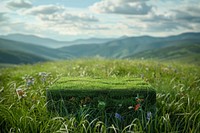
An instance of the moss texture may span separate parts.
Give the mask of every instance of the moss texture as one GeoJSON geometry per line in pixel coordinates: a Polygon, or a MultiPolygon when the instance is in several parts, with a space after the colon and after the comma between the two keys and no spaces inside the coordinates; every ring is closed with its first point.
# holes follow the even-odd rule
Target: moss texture
{"type": "Polygon", "coordinates": [[[128,108],[132,107],[134,111],[137,111],[136,105],[140,103],[140,110],[149,111],[153,112],[155,108],[156,98],[156,93],[154,89],[148,84],[139,78],[103,78],[105,79],[99,78],[85,78],[70,77],[64,77],[59,80],[47,90],[47,98],[48,104],[47,106],[48,110],[64,115],[71,113],[75,113],[81,108],[79,107],[84,107],[96,109],[102,111],[102,109],[107,112],[119,112],[121,113],[130,112],[128,108]]]}
{"type": "Polygon", "coordinates": [[[151,88],[151,86],[146,83],[139,78],[132,78],[134,79],[126,78],[107,78],[101,79],[103,78],[92,78],[86,77],[88,78],[73,78],[63,77],[57,81],[57,83],[52,86],[51,86],[50,90],[58,90],[62,89],[67,90],[76,90],[80,91],[84,90],[85,91],[90,90],[94,91],[95,90],[107,90],[126,89],[144,89],[151,88]]]}

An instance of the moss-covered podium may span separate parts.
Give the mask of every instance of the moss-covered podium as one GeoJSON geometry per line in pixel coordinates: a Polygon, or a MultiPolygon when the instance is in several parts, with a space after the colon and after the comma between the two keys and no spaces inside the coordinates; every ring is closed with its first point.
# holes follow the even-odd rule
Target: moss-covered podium
{"type": "Polygon", "coordinates": [[[52,112],[56,112],[62,115],[73,114],[78,112],[82,108],[92,109],[101,112],[103,111],[107,113],[117,113],[123,115],[131,114],[136,114],[141,111],[146,112],[154,112],[155,110],[156,97],[156,93],[154,89],[148,84],[139,78],[120,78],[116,77],[112,78],[92,78],[86,77],[82,78],[72,77],[63,77],[47,90],[47,109],[52,112]]]}

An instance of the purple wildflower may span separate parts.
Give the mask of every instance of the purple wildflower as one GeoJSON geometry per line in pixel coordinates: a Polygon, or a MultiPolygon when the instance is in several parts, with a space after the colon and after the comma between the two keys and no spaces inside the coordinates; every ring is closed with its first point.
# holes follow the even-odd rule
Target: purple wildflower
{"type": "Polygon", "coordinates": [[[46,79],[46,77],[49,75],[45,72],[39,72],[39,75],[41,78],[42,83],[45,83],[46,79]]]}
{"type": "Polygon", "coordinates": [[[26,85],[29,86],[33,85],[34,83],[34,79],[32,78],[28,78],[30,79],[26,79],[26,85]]]}
{"type": "Polygon", "coordinates": [[[123,118],[120,114],[116,113],[115,114],[115,118],[119,119],[121,122],[123,119],[123,118]]]}
{"type": "Polygon", "coordinates": [[[152,113],[151,112],[147,112],[147,119],[149,122],[152,116],[152,113]]]}

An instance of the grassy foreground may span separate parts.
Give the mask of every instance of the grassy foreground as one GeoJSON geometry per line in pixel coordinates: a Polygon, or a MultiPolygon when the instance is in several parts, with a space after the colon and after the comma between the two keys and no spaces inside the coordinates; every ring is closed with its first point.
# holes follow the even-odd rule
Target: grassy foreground
{"type": "MultiPolygon", "coordinates": [[[[4,68],[0,69],[0,132],[5,133],[9,132],[26,133],[32,132],[34,133],[39,132],[43,133],[56,132],[60,133],[67,132],[118,132],[159,132],[196,133],[200,132],[200,68],[197,66],[172,63],[162,63],[154,61],[113,60],[95,59],[85,59],[83,60],[72,60],[56,62],[51,62],[32,65],[27,65],[10,68],[4,68]],[[90,112],[83,108],[82,107],[76,116],[72,115],[64,117],[59,116],[59,115],[47,112],[46,105],[46,89],[62,76],[75,77],[98,77],[102,78],[115,77],[124,77],[128,78],[135,77],[143,78],[147,82],[148,82],[156,89],[157,93],[156,114],[153,120],[151,117],[146,123],[146,116],[141,120],[133,117],[131,122],[127,123],[115,115],[102,118],[102,116],[97,117],[94,119],[88,119],[90,116],[90,112]],[[107,121],[112,121],[112,125],[106,125],[107,121]]],[[[142,113],[142,110],[138,110],[138,113],[142,113]]]]}

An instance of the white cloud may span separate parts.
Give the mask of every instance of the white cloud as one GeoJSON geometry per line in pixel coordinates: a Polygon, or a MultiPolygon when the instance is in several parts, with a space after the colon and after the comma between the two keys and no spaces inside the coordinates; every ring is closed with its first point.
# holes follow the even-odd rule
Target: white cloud
{"type": "Polygon", "coordinates": [[[100,13],[112,13],[119,14],[136,15],[144,15],[151,11],[152,8],[153,7],[146,4],[146,0],[133,0],[105,0],[98,2],[91,6],[90,9],[95,12],[100,13]]]}
{"type": "Polygon", "coordinates": [[[48,14],[52,14],[63,10],[64,7],[55,5],[39,5],[41,6],[36,6],[26,10],[26,11],[23,12],[26,14],[31,15],[46,14],[44,15],[48,14]]]}
{"type": "Polygon", "coordinates": [[[24,0],[13,0],[15,1],[11,1],[7,3],[7,7],[12,8],[28,8],[32,7],[32,3],[30,1],[24,0]]]}
{"type": "Polygon", "coordinates": [[[86,14],[70,14],[66,12],[65,12],[61,14],[54,13],[56,14],[48,15],[40,15],[38,16],[39,22],[42,28],[43,29],[47,29],[50,31],[54,31],[52,32],[57,33],[60,35],[74,35],[72,36],[80,35],[84,35],[88,34],[88,31],[93,30],[95,33],[98,29],[102,28],[103,29],[102,27],[98,27],[95,23],[99,21],[94,17],[94,16],[86,14]]]}
{"type": "Polygon", "coordinates": [[[200,13],[199,15],[200,11],[200,8],[194,7],[185,7],[184,10],[174,10],[174,16],[176,20],[177,18],[177,20],[186,22],[191,23],[200,23],[200,13]]]}
{"type": "Polygon", "coordinates": [[[92,15],[82,13],[76,14],[71,14],[65,11],[65,12],[60,13],[56,13],[48,15],[40,15],[38,16],[40,20],[48,22],[48,21],[57,23],[61,24],[70,22],[71,24],[71,22],[75,23],[79,22],[77,23],[86,22],[97,22],[98,20],[97,18],[92,15]]]}
{"type": "MultiPolygon", "coordinates": [[[[58,5],[41,5],[37,6],[33,6],[32,8],[20,10],[19,11],[10,13],[11,21],[8,23],[4,24],[4,28],[0,26],[0,31],[4,31],[6,35],[6,33],[30,33],[38,35],[43,35],[41,34],[47,35],[52,34],[56,35],[60,38],[59,36],[74,36],[78,35],[82,36],[88,34],[89,29],[94,31],[92,32],[96,32],[97,29],[104,28],[98,26],[94,24],[99,22],[99,20],[95,16],[91,14],[87,11],[85,11],[78,9],[73,9],[58,5]],[[86,25],[93,25],[87,27],[86,25]]],[[[0,15],[0,19],[3,19],[4,14],[0,15]]]]}
{"type": "Polygon", "coordinates": [[[93,15],[80,12],[71,13],[67,8],[62,6],[56,5],[42,5],[40,6],[36,6],[26,10],[22,11],[24,15],[31,15],[38,18],[42,21],[46,22],[50,22],[59,23],[59,24],[71,22],[75,23],[80,22],[96,22],[99,20],[93,15]]]}
{"type": "Polygon", "coordinates": [[[58,39],[63,37],[65,40],[66,36],[72,36],[76,38],[81,37],[95,36],[98,37],[118,37],[123,35],[127,35],[131,36],[136,35],[166,35],[179,33],[189,31],[200,31],[200,13],[200,8],[199,4],[192,4],[180,1],[176,2],[172,0],[166,1],[162,0],[160,1],[138,0],[102,0],[99,2],[97,2],[88,8],[82,8],[66,7],[66,3],[55,4],[50,2],[48,2],[52,4],[45,5],[43,2],[43,6],[35,1],[34,1],[30,8],[24,8],[27,6],[22,6],[24,2],[29,2],[24,0],[20,0],[18,4],[13,0],[8,0],[11,2],[5,1],[0,3],[1,12],[0,15],[0,30],[1,34],[17,32],[22,33],[30,33],[47,36],[52,35],[58,39]],[[7,6],[12,3],[15,3],[12,8],[7,6]],[[21,5],[19,4],[21,1],[21,5]]]}
{"type": "Polygon", "coordinates": [[[185,5],[181,5],[181,9],[180,7],[178,7],[174,9],[168,9],[168,12],[159,12],[159,11],[158,7],[154,12],[152,12],[145,17],[140,19],[142,23],[146,23],[148,26],[147,31],[152,31],[156,32],[165,31],[167,32],[172,31],[187,31],[185,30],[192,31],[198,31],[200,30],[194,28],[199,26],[197,25],[200,25],[200,16],[199,11],[200,13],[200,7],[199,9],[198,5],[192,7],[190,6],[185,5]]]}

